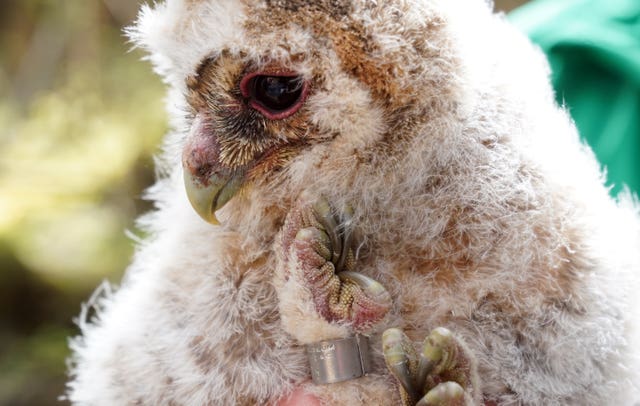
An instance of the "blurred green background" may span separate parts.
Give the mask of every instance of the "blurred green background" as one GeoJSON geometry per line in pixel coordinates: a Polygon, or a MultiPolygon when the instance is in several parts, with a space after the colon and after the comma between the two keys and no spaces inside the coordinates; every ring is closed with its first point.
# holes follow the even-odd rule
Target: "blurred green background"
{"type": "Polygon", "coordinates": [[[556,101],[567,107],[583,138],[590,144],[607,173],[607,185],[614,196],[626,187],[635,192],[640,192],[640,78],[640,0],[535,0],[509,14],[509,19],[529,35],[532,40],[547,54],[552,70],[551,80],[556,90],[556,101]]]}
{"type": "MultiPolygon", "coordinates": [[[[151,207],[142,199],[143,189],[153,182],[153,155],[166,128],[162,86],[138,51],[133,51],[121,31],[134,20],[140,1],[130,0],[1,0],[0,5],[0,405],[52,405],[64,391],[68,337],[78,334],[73,319],[94,288],[105,278],[117,284],[131,256],[133,244],[126,231],[137,234],[133,218],[151,207]]],[[[498,9],[509,10],[525,2],[521,0],[504,0],[495,2],[498,9]]]]}
{"type": "Polygon", "coordinates": [[[0,8],[0,405],[51,405],[63,394],[66,369],[67,337],[78,334],[72,319],[79,313],[80,305],[104,278],[117,283],[131,256],[133,244],[125,234],[126,229],[135,233],[133,218],[150,207],[141,198],[142,190],[153,181],[153,155],[165,130],[162,86],[136,50],[132,52],[121,30],[135,18],[139,2],[128,0],[1,0],[0,8]]]}

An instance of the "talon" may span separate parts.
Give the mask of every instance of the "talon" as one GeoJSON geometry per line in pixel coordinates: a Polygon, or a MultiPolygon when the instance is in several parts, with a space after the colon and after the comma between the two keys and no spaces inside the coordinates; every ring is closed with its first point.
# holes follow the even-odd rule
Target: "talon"
{"type": "Polygon", "coordinates": [[[329,245],[330,243],[329,238],[326,233],[314,227],[300,229],[294,238],[299,241],[303,241],[311,243],[313,249],[323,258],[327,261],[331,260],[332,254],[329,245]]]}
{"type": "Polygon", "coordinates": [[[356,272],[349,271],[345,271],[337,274],[341,281],[345,282],[349,281],[352,282],[361,288],[362,292],[367,296],[376,298],[380,296],[385,295],[387,292],[383,285],[371,278],[363,274],[356,272]]]}
{"type": "Polygon", "coordinates": [[[434,373],[437,374],[441,373],[445,370],[455,367],[455,361],[457,357],[457,349],[453,342],[454,339],[452,334],[448,329],[440,327],[432,331],[425,341],[423,354],[434,362],[435,369],[434,373]]]}
{"type": "Polygon", "coordinates": [[[341,239],[337,232],[338,225],[329,204],[325,199],[321,197],[313,204],[313,210],[318,221],[329,237],[331,244],[332,257],[331,260],[335,265],[342,254],[342,247],[343,247],[341,239]]]}
{"type": "Polygon", "coordinates": [[[356,331],[362,331],[366,329],[383,318],[390,308],[392,303],[390,295],[380,283],[362,274],[356,272],[346,271],[337,275],[342,283],[342,288],[337,308],[343,308],[347,319],[351,320],[353,326],[356,331]]]}
{"type": "Polygon", "coordinates": [[[342,247],[341,251],[336,263],[336,272],[340,272],[344,271],[347,261],[352,243],[353,234],[351,225],[353,217],[353,209],[351,206],[347,206],[344,211],[343,216],[344,219],[342,223],[341,230],[343,238],[342,247]]]}
{"type": "Polygon", "coordinates": [[[449,330],[442,328],[438,328],[431,333],[424,341],[420,357],[417,376],[416,380],[418,385],[424,385],[428,374],[432,372],[436,366],[439,364],[443,357],[443,348],[446,344],[447,341],[451,339],[451,334],[449,330]]]}
{"type": "Polygon", "coordinates": [[[400,383],[400,393],[404,406],[411,406],[415,405],[424,406],[458,406],[477,404],[481,397],[478,384],[477,367],[475,360],[464,343],[445,328],[435,328],[424,341],[420,354],[416,357],[412,346],[405,334],[401,330],[395,329],[387,330],[383,336],[383,351],[388,368],[392,374],[400,383]]]}
{"type": "Polygon", "coordinates": [[[466,404],[465,393],[464,389],[456,382],[445,382],[438,385],[427,393],[415,406],[463,406],[466,404]]]}
{"type": "Polygon", "coordinates": [[[402,386],[406,393],[401,395],[405,395],[410,399],[403,399],[405,404],[413,404],[417,401],[419,394],[412,381],[411,364],[410,356],[413,351],[406,335],[399,329],[392,328],[385,331],[382,336],[383,352],[386,364],[390,371],[402,386]]]}

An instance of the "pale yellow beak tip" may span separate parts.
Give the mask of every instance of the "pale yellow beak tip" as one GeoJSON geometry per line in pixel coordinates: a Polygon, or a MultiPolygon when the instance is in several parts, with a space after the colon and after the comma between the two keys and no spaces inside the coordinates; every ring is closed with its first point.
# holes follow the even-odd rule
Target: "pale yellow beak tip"
{"type": "Polygon", "coordinates": [[[221,224],[217,217],[216,216],[214,211],[212,211],[209,216],[200,216],[207,222],[215,226],[219,226],[221,224]]]}
{"type": "Polygon", "coordinates": [[[212,176],[209,180],[208,184],[204,185],[187,171],[184,172],[184,182],[187,196],[192,206],[196,212],[202,219],[211,224],[217,226],[221,224],[216,215],[216,211],[225,205],[238,191],[242,182],[242,178],[241,174],[226,177],[212,176]]]}

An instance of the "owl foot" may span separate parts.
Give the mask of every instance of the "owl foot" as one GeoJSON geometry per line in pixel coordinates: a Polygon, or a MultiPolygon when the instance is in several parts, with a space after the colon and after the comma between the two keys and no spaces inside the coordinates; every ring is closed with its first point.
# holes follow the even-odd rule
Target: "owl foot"
{"type": "Polygon", "coordinates": [[[425,340],[418,355],[409,339],[400,329],[390,329],[385,331],[383,335],[383,351],[387,367],[398,382],[403,406],[458,406],[478,404],[479,395],[478,390],[476,365],[464,343],[457,338],[448,330],[444,328],[436,328],[425,340]]]}
{"type": "Polygon", "coordinates": [[[365,275],[354,271],[356,262],[352,246],[351,219],[351,210],[347,209],[339,219],[327,201],[321,198],[312,203],[309,195],[303,195],[296,206],[288,216],[284,226],[280,244],[284,253],[285,279],[294,278],[308,294],[314,305],[317,313],[326,321],[349,325],[353,331],[362,332],[378,322],[385,316],[391,305],[391,297],[381,284],[365,275]]]}

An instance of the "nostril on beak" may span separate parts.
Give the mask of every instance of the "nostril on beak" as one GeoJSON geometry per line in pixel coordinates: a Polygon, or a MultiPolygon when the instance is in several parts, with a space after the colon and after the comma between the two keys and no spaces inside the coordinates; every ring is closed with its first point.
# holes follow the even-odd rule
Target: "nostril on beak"
{"type": "Polygon", "coordinates": [[[232,169],[220,163],[220,148],[217,138],[208,128],[201,117],[197,117],[192,127],[190,138],[184,148],[182,158],[184,182],[187,196],[194,210],[206,221],[215,225],[219,224],[215,212],[222,207],[234,196],[238,193],[244,182],[245,174],[243,169],[232,169]]]}
{"type": "Polygon", "coordinates": [[[187,146],[183,155],[183,168],[193,177],[202,181],[202,183],[206,183],[207,178],[210,177],[215,170],[213,162],[217,162],[217,156],[209,152],[209,153],[201,146],[187,146]]]}
{"type": "Polygon", "coordinates": [[[197,168],[196,169],[195,173],[198,177],[202,178],[207,177],[209,173],[210,174],[212,170],[212,166],[208,164],[204,164],[197,168]]]}
{"type": "Polygon", "coordinates": [[[195,211],[206,221],[215,225],[219,224],[215,212],[222,207],[239,191],[244,179],[244,172],[226,168],[219,163],[217,151],[209,149],[200,145],[190,145],[183,155],[184,183],[188,198],[195,211]]]}

